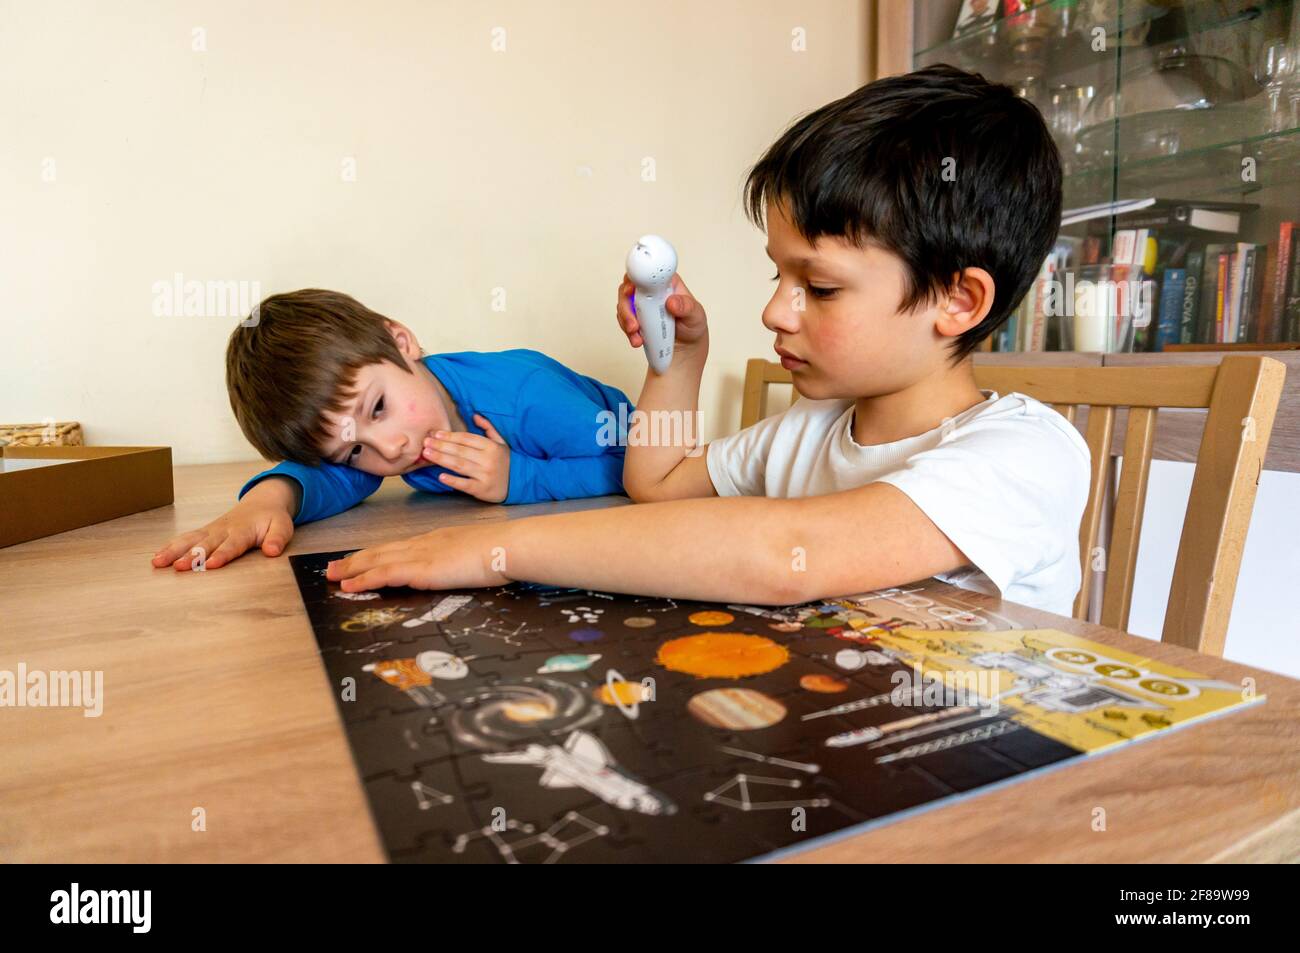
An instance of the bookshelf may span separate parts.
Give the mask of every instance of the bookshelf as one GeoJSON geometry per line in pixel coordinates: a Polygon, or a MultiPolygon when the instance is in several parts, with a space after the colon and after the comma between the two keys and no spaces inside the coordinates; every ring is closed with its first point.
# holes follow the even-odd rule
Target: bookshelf
{"type": "Polygon", "coordinates": [[[1286,0],[916,0],[878,3],[879,67],[883,70],[949,63],[1009,84],[1040,109],[1063,153],[1065,224],[1036,284],[987,349],[1020,353],[1179,354],[1250,349],[1284,353],[1300,348],[1300,89],[1300,1],[1286,0]],[[898,43],[910,44],[911,63],[899,63],[898,43]]]}

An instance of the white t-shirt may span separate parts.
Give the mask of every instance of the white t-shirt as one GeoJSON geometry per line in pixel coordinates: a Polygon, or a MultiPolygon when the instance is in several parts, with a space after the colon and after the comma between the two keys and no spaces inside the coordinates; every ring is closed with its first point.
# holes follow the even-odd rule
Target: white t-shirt
{"type": "Polygon", "coordinates": [[[827,494],[882,481],[901,489],[971,561],[973,566],[938,576],[942,581],[1068,616],[1081,581],[1078,533],[1090,482],[1090,451],[1076,429],[1060,413],[1024,394],[983,391],[987,399],[932,431],[891,443],[863,447],[852,438],[853,399],[814,400],[801,398],[786,411],[708,445],[706,466],[719,496],[748,495],[789,498],[827,494]]]}

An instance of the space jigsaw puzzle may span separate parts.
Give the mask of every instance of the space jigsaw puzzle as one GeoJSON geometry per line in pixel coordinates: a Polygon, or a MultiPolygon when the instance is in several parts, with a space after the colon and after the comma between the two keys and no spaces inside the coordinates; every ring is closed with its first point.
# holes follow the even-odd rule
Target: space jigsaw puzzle
{"type": "Polygon", "coordinates": [[[1237,685],[1211,680],[1054,630],[1026,630],[984,608],[914,586],[782,608],[693,602],[516,583],[494,589],[345,593],[323,577],[326,564],[347,552],[292,556],[291,560],[377,827],[393,862],[729,862],[769,859],[900,815],[1257,700],[1237,685]]]}

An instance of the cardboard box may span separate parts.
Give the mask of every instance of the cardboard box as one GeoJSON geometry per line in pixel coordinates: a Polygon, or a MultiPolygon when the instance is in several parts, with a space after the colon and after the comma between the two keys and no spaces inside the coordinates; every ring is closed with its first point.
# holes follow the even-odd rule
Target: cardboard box
{"type": "Polygon", "coordinates": [[[0,447],[0,548],[169,504],[174,501],[170,447],[7,447],[0,447]]]}

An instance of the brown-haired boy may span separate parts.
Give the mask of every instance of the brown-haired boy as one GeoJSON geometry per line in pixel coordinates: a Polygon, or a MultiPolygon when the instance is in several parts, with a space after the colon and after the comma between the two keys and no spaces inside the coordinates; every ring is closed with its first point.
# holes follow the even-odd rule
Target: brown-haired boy
{"type": "Polygon", "coordinates": [[[625,437],[612,422],[627,420],[632,404],[622,391],[575,372],[544,354],[527,349],[424,355],[412,330],[371,310],[344,294],[316,288],[268,297],[231,336],[227,352],[227,385],[233,412],[246,438],[266,459],[286,461],[249,479],[232,509],[205,527],[173,537],[152,559],[153,566],[190,570],[201,557],[204,569],[216,569],[257,545],[270,557],[282,553],[297,524],[325,518],[353,506],[375,491],[384,477],[400,475],[410,486],[429,492],[462,492],[487,502],[512,504],[621,493],[625,437]]]}

